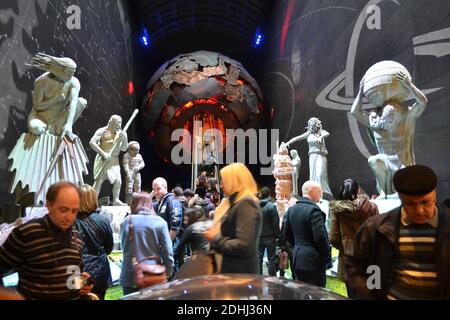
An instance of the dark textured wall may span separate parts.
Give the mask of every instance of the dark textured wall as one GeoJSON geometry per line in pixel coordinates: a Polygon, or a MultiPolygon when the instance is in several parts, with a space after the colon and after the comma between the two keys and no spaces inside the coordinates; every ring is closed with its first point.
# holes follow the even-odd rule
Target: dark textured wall
{"type": "MultiPolygon", "coordinates": [[[[283,0],[276,5],[269,25],[271,32],[266,41],[268,59],[262,86],[267,99],[268,106],[273,109],[272,127],[280,129],[280,139],[285,141],[304,132],[307,120],[314,115],[322,120],[323,127],[332,134],[325,141],[329,152],[328,163],[329,178],[332,190],[337,195],[340,184],[347,177],[355,177],[369,194],[375,193],[375,181],[368,167],[365,154],[375,154],[376,150],[369,140],[366,130],[360,124],[350,130],[348,112],[357,93],[360,79],[370,66],[381,60],[395,60],[407,67],[416,86],[426,93],[429,103],[424,113],[417,121],[415,136],[415,147],[416,163],[432,166],[439,176],[438,195],[441,200],[450,197],[450,112],[450,2],[446,0],[373,0],[369,1],[351,0],[311,0],[307,1],[283,0]],[[369,10],[368,19],[360,18],[370,5],[377,5],[377,8],[369,10]],[[373,11],[379,9],[379,30],[373,11]],[[362,137],[359,142],[353,135],[362,137]]],[[[303,141],[294,145],[303,161],[300,177],[300,184],[309,176],[307,143],[303,141]]]]}
{"type": "MultiPolygon", "coordinates": [[[[347,114],[354,99],[360,78],[373,63],[387,59],[397,60],[408,68],[416,85],[423,90],[437,90],[427,94],[429,106],[417,123],[415,143],[416,162],[432,166],[439,175],[439,198],[447,198],[450,192],[449,148],[450,132],[448,107],[450,103],[450,53],[448,48],[450,40],[450,2],[445,0],[370,0],[285,0],[276,2],[270,22],[265,29],[265,56],[234,35],[209,32],[201,33],[181,30],[178,34],[146,49],[135,42],[140,29],[134,27],[132,16],[136,14],[129,9],[126,0],[83,1],[79,0],[1,0],[0,5],[0,180],[0,202],[12,200],[7,191],[13,175],[7,171],[7,157],[21,133],[26,131],[26,120],[31,108],[31,92],[34,81],[42,72],[24,67],[34,54],[40,51],[57,56],[69,56],[77,62],[78,69],[75,75],[81,82],[81,96],[88,100],[88,107],[73,128],[80,136],[90,160],[89,168],[91,172],[95,153],[88,147],[88,141],[97,128],[105,125],[110,115],[116,113],[122,115],[125,122],[135,106],[140,107],[147,82],[162,63],[180,53],[207,50],[220,52],[242,62],[262,88],[266,99],[266,112],[273,110],[272,127],[280,129],[281,140],[286,140],[303,132],[307,120],[312,116],[318,116],[331,135],[326,141],[329,152],[329,177],[333,193],[337,193],[341,181],[347,177],[355,177],[369,193],[375,193],[375,182],[369,170],[364,152],[376,153],[363,127],[351,130],[347,114]],[[381,29],[368,30],[366,21],[357,22],[366,5],[373,3],[380,7],[381,29]],[[66,8],[73,4],[80,5],[82,15],[81,30],[68,30],[66,8]],[[436,31],[437,35],[432,42],[423,43],[416,37],[436,31]],[[128,95],[127,88],[129,79],[135,81],[136,95],[128,95]],[[356,143],[351,133],[361,136],[362,142],[356,143]]],[[[141,141],[143,157],[147,164],[143,176],[144,187],[149,187],[153,178],[159,175],[168,177],[171,188],[178,182],[185,186],[189,184],[190,169],[165,165],[156,155],[152,142],[145,134],[141,118],[136,120],[129,132],[129,138],[141,141]]],[[[303,142],[295,144],[302,158],[301,182],[308,177],[307,144],[303,142]]],[[[273,184],[273,177],[267,176],[258,179],[265,184],[273,184]]],[[[84,179],[92,184],[91,174],[84,179]]]]}
{"type": "MultiPolygon", "coordinates": [[[[1,0],[0,5],[0,145],[0,173],[3,178],[0,183],[0,202],[12,201],[13,197],[7,193],[13,175],[8,170],[7,157],[21,133],[26,132],[26,120],[32,106],[31,93],[35,79],[44,72],[25,67],[25,63],[30,61],[32,56],[39,51],[56,56],[69,56],[79,65],[75,76],[80,80],[81,86],[80,96],[87,99],[88,106],[74,127],[74,132],[79,134],[90,160],[88,166],[90,173],[85,179],[87,183],[92,183],[92,168],[95,154],[88,146],[89,140],[97,128],[105,125],[111,114],[120,114],[126,122],[134,107],[140,107],[146,92],[146,85],[148,81],[161,64],[181,53],[193,52],[199,50],[208,50],[222,53],[242,63],[256,79],[262,74],[260,50],[252,48],[251,42],[245,42],[238,35],[209,31],[182,30],[145,49],[138,40],[143,27],[133,19],[137,15],[125,0],[97,0],[93,1],[69,0],[40,0],[36,1],[18,0],[1,0]],[[66,25],[67,17],[66,8],[73,4],[78,5],[81,9],[81,30],[69,30],[66,25]],[[127,89],[129,80],[134,80],[135,92],[132,96],[128,94],[127,89]]],[[[157,155],[152,141],[145,133],[143,120],[139,115],[128,132],[129,138],[141,142],[141,151],[147,166],[142,172],[144,189],[150,188],[152,180],[158,176],[165,176],[169,181],[169,188],[179,184],[185,187],[190,186],[190,166],[174,166],[165,164],[157,155]]],[[[104,184],[102,195],[109,193],[108,183],[104,184]]]]}
{"type": "MultiPolygon", "coordinates": [[[[81,86],[80,96],[88,100],[88,106],[74,126],[74,132],[80,136],[90,160],[88,166],[90,173],[84,180],[89,183],[93,183],[92,170],[95,153],[89,146],[89,141],[96,129],[105,125],[112,114],[122,115],[125,123],[136,105],[135,96],[128,93],[128,82],[134,78],[133,45],[133,19],[125,0],[84,1],[78,0],[39,0],[35,1],[21,0],[1,0],[0,5],[0,173],[2,178],[0,182],[0,202],[11,201],[11,197],[7,193],[13,174],[7,171],[7,156],[14,146],[21,133],[26,132],[27,117],[32,107],[31,92],[36,78],[44,72],[26,67],[25,63],[30,62],[32,56],[38,52],[42,52],[56,56],[66,56],[72,58],[78,66],[75,76],[80,80],[81,86]],[[81,8],[81,30],[69,30],[66,23],[69,16],[65,9],[73,4],[81,8]]],[[[134,138],[131,132],[128,138],[134,138]]]]}

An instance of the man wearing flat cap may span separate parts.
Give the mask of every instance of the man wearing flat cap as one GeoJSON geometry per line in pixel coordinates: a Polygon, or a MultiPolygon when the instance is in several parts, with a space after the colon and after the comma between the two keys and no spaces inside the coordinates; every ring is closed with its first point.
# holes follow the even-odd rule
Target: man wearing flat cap
{"type": "Polygon", "coordinates": [[[348,283],[352,290],[354,299],[412,299],[450,299],[450,213],[436,202],[436,192],[437,178],[432,169],[422,165],[413,165],[398,170],[393,177],[393,182],[402,202],[401,206],[386,213],[369,218],[359,229],[354,240],[352,254],[344,256],[348,278],[348,283]]]}

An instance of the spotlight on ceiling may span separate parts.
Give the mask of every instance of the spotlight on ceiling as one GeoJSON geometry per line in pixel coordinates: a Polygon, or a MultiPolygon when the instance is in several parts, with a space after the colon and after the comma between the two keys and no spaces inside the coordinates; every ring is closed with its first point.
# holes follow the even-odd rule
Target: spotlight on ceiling
{"type": "Polygon", "coordinates": [[[141,43],[146,47],[149,47],[151,42],[150,41],[150,36],[149,36],[147,28],[144,28],[143,31],[142,35],[140,41],[141,39],[141,43]]]}
{"type": "Polygon", "coordinates": [[[262,44],[263,40],[263,36],[261,31],[260,28],[256,28],[258,29],[256,30],[253,43],[255,48],[260,47],[262,44]]]}

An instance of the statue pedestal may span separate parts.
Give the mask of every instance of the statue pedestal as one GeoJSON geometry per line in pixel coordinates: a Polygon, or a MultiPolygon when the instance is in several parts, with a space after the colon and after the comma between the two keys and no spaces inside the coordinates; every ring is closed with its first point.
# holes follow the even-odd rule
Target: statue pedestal
{"type": "Polygon", "coordinates": [[[41,207],[26,207],[25,210],[25,217],[22,217],[15,220],[17,221],[7,224],[1,224],[0,227],[0,245],[2,245],[6,240],[9,235],[15,227],[31,220],[40,218],[44,216],[48,213],[47,207],[43,207],[39,206],[41,207]]]}
{"type": "Polygon", "coordinates": [[[43,206],[34,206],[30,207],[27,207],[25,210],[25,214],[24,223],[30,220],[42,218],[44,216],[48,213],[48,211],[47,207],[43,206]]]}
{"type": "Polygon", "coordinates": [[[50,134],[36,136],[30,133],[23,133],[17,142],[14,148],[8,156],[8,160],[13,160],[9,169],[10,172],[16,171],[9,192],[13,194],[20,181],[22,188],[28,187],[28,192],[38,192],[43,184],[41,192],[35,200],[35,204],[45,203],[45,195],[50,185],[60,181],[69,181],[76,184],[83,183],[83,175],[88,174],[87,164],[88,159],[80,139],[78,137],[70,146],[73,150],[73,158],[67,146],[63,150],[61,156],[57,161],[54,167],[50,168],[51,164],[58,152],[61,142],[60,137],[50,134]],[[45,175],[51,170],[48,177],[45,175]]]}
{"type": "Polygon", "coordinates": [[[131,208],[128,206],[102,206],[100,214],[108,219],[110,223],[113,232],[114,246],[113,250],[119,250],[120,246],[120,226],[126,215],[131,212],[131,208]]]}
{"type": "Polygon", "coordinates": [[[325,225],[328,232],[329,230],[330,223],[329,208],[329,201],[324,199],[321,199],[317,204],[322,211],[326,214],[326,218],[325,225]]]}
{"type": "Polygon", "coordinates": [[[388,212],[393,209],[398,207],[401,206],[401,201],[398,197],[397,199],[381,199],[369,200],[372,202],[376,204],[378,208],[380,214],[388,212]]]}
{"type": "Polygon", "coordinates": [[[328,218],[329,210],[329,201],[324,199],[321,199],[317,204],[320,208],[327,216],[328,218]]]}

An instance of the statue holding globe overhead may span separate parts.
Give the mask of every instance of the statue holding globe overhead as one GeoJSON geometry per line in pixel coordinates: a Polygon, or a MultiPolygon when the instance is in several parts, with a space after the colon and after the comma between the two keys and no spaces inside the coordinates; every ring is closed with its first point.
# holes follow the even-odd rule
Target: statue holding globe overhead
{"type": "Polygon", "coordinates": [[[427,98],[411,81],[411,77],[407,69],[402,65],[393,61],[381,61],[369,68],[360,83],[360,89],[351,109],[351,114],[360,122],[372,131],[378,154],[368,158],[368,163],[377,181],[377,189],[380,194],[379,198],[383,198],[396,193],[392,182],[394,173],[402,167],[415,164],[413,145],[416,120],[421,116],[427,104],[427,98]],[[369,111],[363,110],[362,96],[366,96],[375,109],[369,111]],[[403,103],[410,94],[415,98],[416,102],[412,106],[408,106],[403,103]]]}

